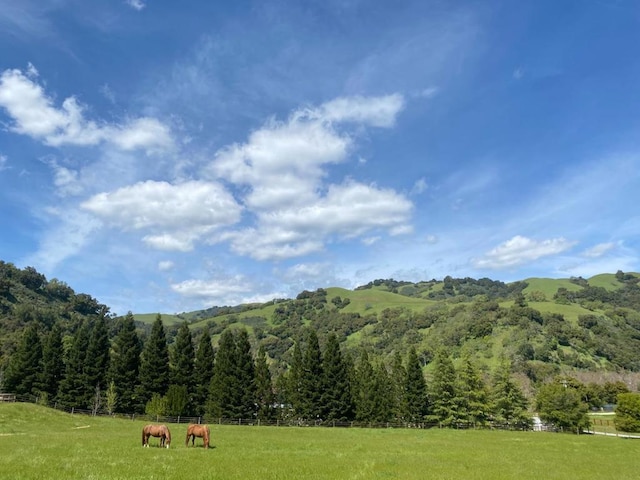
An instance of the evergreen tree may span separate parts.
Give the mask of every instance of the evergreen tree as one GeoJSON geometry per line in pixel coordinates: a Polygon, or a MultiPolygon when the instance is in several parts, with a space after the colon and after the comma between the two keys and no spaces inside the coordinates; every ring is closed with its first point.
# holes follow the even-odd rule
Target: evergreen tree
{"type": "Polygon", "coordinates": [[[109,354],[110,346],[107,327],[104,316],[100,315],[93,323],[88,344],[84,369],[84,377],[85,386],[87,390],[86,395],[85,404],[90,405],[95,401],[96,392],[99,396],[106,391],[107,385],[107,380],[110,358],[109,354]]]}
{"type": "Polygon", "coordinates": [[[85,374],[84,369],[89,341],[89,327],[87,321],[83,321],[76,331],[73,338],[71,346],[67,354],[65,364],[65,373],[60,383],[58,393],[58,402],[64,406],[69,407],[84,408],[88,408],[88,394],[89,388],[85,381],[85,374]]]}
{"type": "Polygon", "coordinates": [[[166,394],[169,386],[169,356],[166,335],[160,314],[158,314],[152,326],[151,332],[144,344],[140,360],[139,381],[138,396],[144,405],[151,397],[153,393],[157,393],[162,396],[166,394]]]}
{"type": "Polygon", "coordinates": [[[387,369],[383,362],[379,362],[374,368],[374,385],[373,389],[374,395],[374,402],[373,416],[372,420],[376,422],[390,422],[393,416],[393,389],[387,369]]]}
{"type": "Polygon", "coordinates": [[[115,406],[114,411],[130,413],[143,411],[144,405],[137,397],[136,392],[138,382],[141,348],[141,342],[136,332],[133,314],[129,311],[126,316],[118,322],[117,333],[114,339],[111,360],[110,371],[109,375],[114,387],[115,406]]]}
{"type": "Polygon", "coordinates": [[[465,355],[462,360],[462,364],[457,374],[456,402],[458,415],[460,421],[475,425],[484,425],[487,421],[489,410],[487,388],[477,368],[473,363],[468,355],[465,355]]]}
{"type": "Polygon", "coordinates": [[[511,367],[508,362],[503,361],[496,371],[494,377],[493,386],[491,394],[492,398],[492,410],[496,421],[503,424],[508,427],[517,429],[528,428],[533,421],[527,411],[528,405],[527,400],[519,386],[511,379],[511,367]]]}
{"type": "Polygon", "coordinates": [[[41,370],[42,354],[42,346],[38,331],[37,324],[33,321],[24,330],[16,351],[12,356],[5,375],[5,383],[4,388],[8,391],[20,395],[37,395],[39,386],[39,378],[41,370]]]}
{"type": "Polygon", "coordinates": [[[204,330],[198,344],[198,348],[195,355],[194,376],[195,389],[194,390],[194,401],[196,408],[197,414],[204,414],[207,399],[212,378],[215,358],[208,325],[204,330]]]}
{"type": "Polygon", "coordinates": [[[303,368],[302,349],[299,342],[296,342],[295,344],[291,363],[286,380],[288,402],[291,406],[295,415],[299,418],[303,417],[303,410],[301,392],[302,388],[303,368]]]}
{"type": "Polygon", "coordinates": [[[397,421],[404,422],[407,418],[407,400],[405,391],[406,381],[406,372],[400,352],[396,351],[391,366],[391,385],[393,396],[392,409],[393,407],[392,417],[397,421]]]}
{"type": "Polygon", "coordinates": [[[213,417],[218,418],[223,417],[230,418],[234,416],[235,410],[239,402],[239,389],[237,383],[236,347],[233,333],[227,329],[222,334],[220,338],[215,360],[210,388],[209,400],[207,406],[207,414],[213,417]]]}
{"type": "Polygon", "coordinates": [[[316,331],[308,328],[306,338],[306,347],[302,361],[302,372],[300,396],[301,411],[302,417],[312,421],[319,419],[322,413],[321,399],[322,391],[323,372],[322,367],[322,356],[316,331]]]}
{"type": "Polygon", "coordinates": [[[256,392],[257,414],[258,419],[263,420],[268,420],[272,418],[273,414],[274,395],[271,376],[267,361],[265,349],[262,345],[258,351],[255,363],[255,380],[256,392]]]}
{"type": "Polygon", "coordinates": [[[409,351],[407,358],[406,371],[405,396],[407,408],[407,420],[410,422],[423,422],[428,410],[427,393],[427,387],[418,356],[414,346],[409,351]]]}
{"type": "Polygon", "coordinates": [[[194,358],[195,356],[192,337],[186,320],[179,329],[171,351],[171,368],[170,373],[171,385],[180,386],[185,387],[189,401],[181,414],[190,414],[195,413],[194,374],[194,358]]]}
{"type": "Polygon", "coordinates": [[[64,354],[61,329],[58,323],[53,325],[52,329],[47,336],[43,349],[42,360],[42,367],[40,381],[40,389],[52,399],[56,398],[59,385],[63,377],[65,369],[64,360],[64,354]]]}
{"type": "Polygon", "coordinates": [[[374,371],[369,359],[367,351],[363,349],[360,356],[356,370],[357,382],[357,392],[355,410],[355,414],[356,420],[363,422],[369,422],[374,420],[375,412],[375,387],[376,389],[374,371]]]}
{"type": "Polygon", "coordinates": [[[255,366],[251,351],[251,346],[249,340],[247,330],[240,330],[235,338],[236,344],[236,382],[239,394],[234,416],[238,418],[253,418],[256,413],[256,394],[255,371],[255,366]]]}
{"type": "Polygon", "coordinates": [[[321,403],[323,410],[323,418],[328,421],[333,420],[339,420],[343,421],[352,419],[354,415],[351,388],[347,366],[343,360],[337,336],[332,332],[328,337],[324,352],[323,365],[323,391],[321,397],[321,403]]]}
{"type": "Polygon", "coordinates": [[[456,379],[454,366],[451,359],[444,349],[439,349],[436,353],[434,360],[434,368],[432,378],[430,385],[430,398],[431,418],[436,421],[442,426],[452,426],[457,420],[455,382],[456,379]]]}

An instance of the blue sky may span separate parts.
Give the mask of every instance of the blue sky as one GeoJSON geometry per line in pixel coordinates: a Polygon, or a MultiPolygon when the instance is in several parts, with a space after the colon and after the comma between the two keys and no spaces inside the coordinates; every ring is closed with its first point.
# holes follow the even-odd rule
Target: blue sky
{"type": "Polygon", "coordinates": [[[294,296],[304,289],[333,286],[354,287],[378,278],[418,281],[450,275],[513,281],[535,276],[566,277],[639,270],[640,115],[640,10],[635,2],[623,0],[501,1],[307,1],[29,0],[0,0],[0,258],[21,268],[29,266],[109,305],[114,313],[175,312],[294,296]]]}

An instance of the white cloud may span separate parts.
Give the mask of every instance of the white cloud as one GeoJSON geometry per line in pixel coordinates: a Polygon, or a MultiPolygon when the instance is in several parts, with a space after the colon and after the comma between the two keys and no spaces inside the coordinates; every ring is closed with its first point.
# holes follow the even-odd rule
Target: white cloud
{"type": "Polygon", "coordinates": [[[84,107],[73,97],[66,98],[62,103],[61,108],[56,108],[53,101],[45,92],[41,85],[31,78],[37,76],[37,70],[30,64],[27,74],[17,69],[5,70],[0,77],[0,107],[4,108],[14,122],[10,127],[14,132],[26,135],[39,140],[50,146],[72,145],[89,146],[106,142],[124,150],[144,149],[148,150],[165,149],[173,144],[169,128],[157,119],[145,117],[130,120],[123,125],[117,124],[100,123],[84,118],[84,107]]]}
{"type": "Polygon", "coordinates": [[[316,111],[311,110],[308,114],[330,122],[355,122],[360,124],[378,127],[392,127],[398,114],[404,107],[404,97],[398,93],[381,97],[363,97],[359,96],[338,98],[324,104],[316,111]]]}
{"type": "Polygon", "coordinates": [[[152,233],[144,238],[145,242],[154,247],[166,250],[190,250],[196,240],[215,229],[234,224],[239,221],[242,209],[233,198],[220,184],[213,182],[191,181],[175,185],[166,182],[146,181],[122,188],[113,192],[97,194],[82,204],[82,208],[91,212],[108,223],[124,230],[134,230],[149,229],[152,233]]]}
{"type": "Polygon", "coordinates": [[[126,0],[126,2],[129,6],[138,11],[139,11],[143,10],[146,6],[146,4],[141,0],[126,0]]]}
{"type": "Polygon", "coordinates": [[[616,244],[612,242],[608,242],[606,243],[601,243],[589,249],[585,250],[582,254],[583,256],[591,258],[595,258],[600,257],[609,251],[615,248],[616,244]]]}
{"type": "Polygon", "coordinates": [[[543,257],[559,254],[571,248],[576,242],[569,241],[561,237],[553,239],[538,241],[532,239],[517,235],[490,251],[482,257],[473,261],[474,266],[478,268],[483,268],[498,269],[519,266],[533,261],[543,257]]]}
{"type": "Polygon", "coordinates": [[[414,205],[402,195],[390,190],[349,180],[337,185],[325,182],[327,165],[346,161],[355,143],[346,130],[337,127],[340,122],[351,122],[382,127],[391,127],[404,104],[403,97],[396,94],[383,97],[364,97],[340,98],[317,107],[298,110],[291,115],[287,122],[270,121],[250,136],[246,144],[236,144],[218,151],[208,170],[209,174],[240,186],[245,207],[255,214],[256,222],[254,226],[222,234],[215,241],[230,241],[233,252],[261,260],[290,258],[323,250],[325,241],[333,237],[352,238],[376,231],[385,230],[394,235],[412,231],[409,222],[414,205]]]}
{"type": "Polygon", "coordinates": [[[9,168],[7,165],[8,165],[8,160],[7,156],[0,154],[0,172],[9,168]]]}
{"type": "Polygon", "coordinates": [[[209,280],[191,279],[172,284],[171,289],[182,296],[201,300],[204,305],[237,305],[247,303],[260,303],[287,296],[280,292],[254,293],[255,287],[248,278],[241,275],[236,275],[232,276],[226,276],[209,280]]]}
{"type": "Polygon", "coordinates": [[[158,264],[158,269],[161,271],[167,271],[171,270],[175,267],[175,263],[173,261],[169,260],[163,260],[165,261],[160,261],[158,264]]]}

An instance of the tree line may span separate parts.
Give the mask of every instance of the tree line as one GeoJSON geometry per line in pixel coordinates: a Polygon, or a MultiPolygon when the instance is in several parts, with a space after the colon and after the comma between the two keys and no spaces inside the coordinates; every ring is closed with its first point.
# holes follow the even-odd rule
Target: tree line
{"type": "Polygon", "coordinates": [[[435,355],[432,378],[427,383],[417,351],[412,347],[404,357],[398,352],[389,366],[379,359],[372,361],[364,348],[356,358],[344,353],[335,334],[327,335],[322,349],[315,330],[307,329],[303,338],[294,344],[290,366],[273,380],[265,350],[262,346],[253,353],[248,333],[242,329],[226,329],[221,335],[215,352],[208,329],[204,330],[196,346],[187,322],[181,325],[172,344],[168,345],[166,332],[159,314],[143,343],[136,330],[133,315],[129,314],[118,320],[112,340],[104,315],[82,321],[65,347],[61,328],[55,323],[49,332],[41,333],[36,322],[28,325],[4,373],[4,389],[15,393],[36,395],[61,406],[115,412],[178,415],[205,415],[215,418],[244,418],[296,420],[306,422],[342,421],[419,423],[434,422],[444,426],[463,424],[483,425],[493,420],[519,429],[529,425],[528,402],[520,387],[512,380],[510,366],[505,362],[494,372],[491,382],[487,383],[477,366],[467,357],[456,370],[450,357],[442,349],[435,355]]]}

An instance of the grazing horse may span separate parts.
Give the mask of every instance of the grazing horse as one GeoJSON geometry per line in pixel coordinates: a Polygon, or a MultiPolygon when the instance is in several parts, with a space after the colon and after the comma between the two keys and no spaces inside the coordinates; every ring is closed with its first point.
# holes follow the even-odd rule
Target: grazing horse
{"type": "Polygon", "coordinates": [[[188,426],[185,445],[188,447],[189,440],[191,439],[193,447],[195,443],[195,437],[201,437],[203,440],[203,444],[204,448],[209,448],[210,436],[210,430],[208,425],[193,424],[189,424],[188,426]]]}
{"type": "Polygon", "coordinates": [[[153,425],[149,424],[144,427],[142,431],[142,447],[149,447],[149,436],[160,437],[160,447],[164,447],[169,448],[171,441],[171,435],[169,429],[164,425],[153,425]]]}

